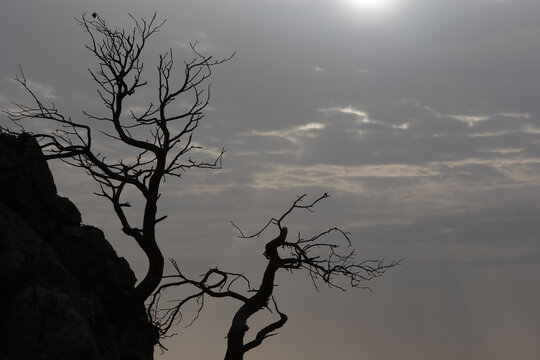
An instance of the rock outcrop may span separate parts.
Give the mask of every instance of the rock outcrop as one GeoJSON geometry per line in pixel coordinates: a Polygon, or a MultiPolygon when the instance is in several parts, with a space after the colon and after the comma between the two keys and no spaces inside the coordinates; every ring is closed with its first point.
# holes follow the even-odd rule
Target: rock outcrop
{"type": "Polygon", "coordinates": [[[81,215],[75,206],[66,198],[58,196],[52,175],[45,161],[39,158],[41,151],[33,138],[23,135],[16,137],[0,134],[0,360],[91,359],[115,360],[125,359],[144,360],[153,358],[153,348],[157,341],[157,331],[148,321],[143,306],[127,320],[119,316],[122,299],[133,289],[136,279],[125,259],[119,258],[100,230],[92,226],[81,225],[81,215]]]}

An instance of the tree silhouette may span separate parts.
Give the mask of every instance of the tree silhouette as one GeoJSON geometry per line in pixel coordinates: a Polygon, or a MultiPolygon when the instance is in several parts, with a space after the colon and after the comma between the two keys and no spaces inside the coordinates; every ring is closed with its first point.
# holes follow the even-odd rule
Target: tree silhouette
{"type": "MultiPolygon", "coordinates": [[[[156,240],[156,225],[167,217],[158,215],[158,202],[162,183],[168,177],[180,177],[184,171],[192,168],[213,169],[220,168],[223,150],[213,162],[196,161],[189,156],[193,149],[201,148],[192,141],[194,132],[202,119],[210,98],[210,87],[208,81],[214,66],[226,62],[229,58],[216,60],[197,51],[195,44],[190,44],[194,55],[190,61],[184,62],[183,79],[173,80],[173,54],[171,50],[159,56],[158,69],[157,104],[149,103],[141,113],[136,113],[125,106],[127,99],[148,83],[141,78],[144,66],[141,56],[149,38],[160,30],[165,22],[156,22],[156,13],[149,21],[132,17],[133,27],[131,31],[110,27],[100,15],[93,13],[90,19],[84,13],[77,22],[89,36],[90,40],[85,46],[98,61],[97,69],[89,69],[90,75],[98,86],[98,94],[109,114],[101,116],[83,112],[87,120],[77,121],[62,114],[54,104],[46,105],[34,92],[22,71],[16,79],[34,100],[34,106],[15,104],[16,110],[7,111],[8,116],[17,124],[26,119],[37,119],[50,122],[40,127],[46,128],[53,124],[54,131],[31,133],[38,141],[44,153],[45,159],[61,159],[73,166],[84,169],[99,185],[100,191],[96,194],[109,200],[121,224],[123,232],[134,239],[149,260],[148,272],[126,301],[127,309],[143,304],[161,282],[165,260],[156,240]],[[113,142],[129,146],[129,156],[116,159],[111,155],[96,150],[93,142],[94,132],[98,130],[113,142]],[[144,204],[144,210],[140,218],[129,217],[125,210],[130,204],[124,198],[128,188],[136,189],[144,204]],[[191,100],[191,105],[183,111],[181,106],[170,106],[185,98],[191,100]]],[[[2,131],[14,133],[9,129],[3,127],[2,131]]]]}
{"type": "MultiPolygon", "coordinates": [[[[127,299],[120,299],[126,315],[149,299],[148,314],[164,338],[181,317],[186,305],[196,302],[198,309],[196,319],[203,308],[205,297],[230,298],[240,302],[240,306],[234,315],[227,336],[226,360],[239,360],[248,351],[258,346],[286,323],[288,318],[279,308],[274,296],[275,276],[280,269],[294,272],[300,270],[307,271],[316,289],[321,283],[342,290],[346,287],[364,287],[364,282],[381,275],[388,269],[398,265],[399,261],[385,262],[381,260],[357,260],[347,233],[336,226],[310,237],[304,237],[300,234],[293,240],[288,239],[289,233],[285,223],[291,213],[302,210],[311,212],[319,202],[329,197],[327,192],[310,202],[305,202],[306,195],[299,196],[280,217],[270,219],[258,232],[247,236],[235,225],[240,237],[246,239],[262,236],[271,228],[278,229],[278,236],[265,244],[264,254],[266,265],[260,285],[256,289],[244,275],[211,267],[200,279],[192,279],[185,275],[178,263],[171,259],[175,274],[163,276],[164,260],[156,236],[157,225],[167,217],[158,213],[158,204],[164,180],[169,177],[179,178],[183,172],[191,168],[208,169],[220,169],[223,151],[211,162],[193,160],[189,154],[200,147],[193,142],[193,136],[202,119],[210,98],[209,80],[213,67],[228,61],[231,57],[216,60],[197,51],[196,44],[192,44],[193,58],[184,62],[183,73],[180,81],[173,78],[173,55],[172,50],[158,56],[157,103],[150,103],[139,113],[128,108],[126,101],[148,83],[141,78],[144,67],[141,56],[149,38],[160,30],[165,22],[156,22],[156,14],[149,21],[132,17],[133,27],[130,31],[109,26],[99,14],[93,13],[90,18],[83,14],[78,23],[90,37],[86,47],[97,60],[97,67],[89,70],[93,80],[98,86],[98,94],[107,111],[106,116],[83,112],[87,120],[76,121],[60,112],[54,104],[47,105],[37,96],[21,70],[16,79],[33,99],[33,106],[15,104],[15,109],[6,112],[12,121],[21,127],[17,132],[3,126],[0,131],[11,133],[25,132],[37,140],[46,159],[60,159],[72,166],[82,169],[98,183],[100,189],[96,194],[110,202],[125,234],[134,239],[147,256],[149,265],[146,275],[127,299]],[[127,146],[127,153],[120,158],[97,151],[93,141],[97,130],[115,143],[127,146]],[[259,330],[253,339],[246,340],[247,322],[255,314],[264,309],[272,310],[278,316],[259,330]],[[177,287],[187,287],[194,290],[191,294],[178,300],[174,306],[163,307],[161,299],[177,287]],[[128,189],[134,189],[143,203],[142,214],[127,213],[126,208],[130,207],[127,197],[128,189]],[[48,129],[52,123],[53,131],[31,133],[22,126],[23,120],[37,119],[48,123],[38,125],[38,129],[48,129]],[[192,102],[185,110],[176,105],[185,97],[192,102]]],[[[133,201],[132,191],[128,200],[133,201]]]]}
{"type": "Polygon", "coordinates": [[[251,235],[245,235],[234,223],[242,239],[258,237],[271,227],[277,227],[279,233],[277,237],[266,243],[264,254],[266,265],[259,288],[253,288],[250,281],[242,274],[228,272],[212,267],[198,280],[191,279],[185,275],[175,261],[171,259],[176,273],[165,277],[165,282],[156,291],[149,306],[149,311],[164,337],[174,323],[182,318],[182,309],[194,301],[198,307],[196,319],[203,308],[205,296],[217,298],[230,298],[239,301],[241,305],[235,313],[227,335],[227,347],[225,360],[241,360],[246,352],[258,346],[267,338],[271,336],[288,321],[287,314],[281,312],[273,295],[276,284],[275,275],[281,269],[291,271],[306,270],[317,290],[320,282],[332,288],[344,290],[347,285],[354,288],[366,288],[363,283],[384,274],[386,270],[399,265],[400,261],[393,261],[386,263],[382,260],[357,260],[354,249],[350,250],[351,243],[348,234],[338,227],[334,227],[310,237],[303,237],[299,232],[296,240],[288,241],[288,228],[284,226],[284,222],[293,211],[302,210],[313,211],[314,205],[330,196],[326,193],[309,203],[304,203],[306,195],[299,196],[288,209],[278,218],[272,218],[261,230],[251,235]],[[249,329],[247,322],[254,315],[263,309],[274,310],[279,317],[260,329],[252,340],[245,341],[246,334],[249,329]],[[174,306],[164,308],[160,306],[160,299],[167,290],[178,287],[191,287],[195,292],[176,301],[174,306]]]}

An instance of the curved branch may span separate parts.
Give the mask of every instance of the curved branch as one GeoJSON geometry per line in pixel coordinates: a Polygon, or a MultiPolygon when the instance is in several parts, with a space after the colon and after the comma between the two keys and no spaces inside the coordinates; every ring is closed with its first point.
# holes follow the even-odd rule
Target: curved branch
{"type": "Polygon", "coordinates": [[[238,300],[244,303],[248,301],[248,297],[232,289],[235,284],[242,281],[247,291],[251,291],[251,285],[248,279],[242,274],[222,271],[216,268],[212,268],[202,275],[200,280],[194,280],[185,276],[174,259],[169,259],[175,270],[175,274],[163,277],[166,281],[156,289],[148,305],[148,314],[154,323],[160,331],[160,336],[164,338],[171,326],[181,321],[183,317],[183,309],[189,304],[194,301],[199,305],[196,316],[187,326],[189,326],[197,319],[204,304],[204,298],[206,295],[217,298],[229,298],[238,300]],[[176,302],[176,305],[166,308],[161,308],[160,300],[167,289],[188,286],[196,291],[194,293],[176,302]]]}
{"type": "Polygon", "coordinates": [[[243,349],[244,353],[262,344],[263,341],[268,337],[276,335],[275,331],[282,327],[288,321],[288,316],[280,311],[275,300],[272,295],[272,300],[276,311],[280,317],[279,319],[272,323],[266,326],[259,331],[256,336],[255,339],[245,344],[243,349]]]}

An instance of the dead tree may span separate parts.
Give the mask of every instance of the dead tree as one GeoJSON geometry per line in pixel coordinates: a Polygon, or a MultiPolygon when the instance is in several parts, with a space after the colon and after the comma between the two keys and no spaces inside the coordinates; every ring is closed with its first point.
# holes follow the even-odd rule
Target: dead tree
{"type": "Polygon", "coordinates": [[[325,193],[310,203],[304,203],[305,195],[300,196],[279,218],[273,218],[259,231],[252,235],[247,236],[235,225],[243,239],[258,237],[271,227],[276,227],[279,233],[276,238],[266,243],[263,255],[266,259],[266,266],[259,288],[253,288],[249,280],[242,274],[227,272],[214,268],[210,269],[198,280],[191,279],[182,272],[174,260],[171,260],[177,273],[165,277],[166,281],[156,290],[149,307],[152,317],[160,329],[163,338],[172,325],[182,320],[182,311],[191,303],[195,303],[197,307],[196,320],[204,306],[205,297],[230,298],[239,301],[240,306],[234,315],[227,336],[227,348],[224,360],[241,360],[246,352],[262,344],[265,339],[271,336],[287,322],[288,316],[280,311],[274,297],[275,275],[281,269],[293,272],[299,270],[306,270],[317,290],[320,283],[342,290],[347,286],[354,288],[367,288],[365,282],[381,275],[387,270],[398,265],[400,261],[383,262],[385,260],[356,260],[354,249],[350,250],[351,244],[349,234],[337,227],[332,228],[313,236],[305,238],[299,233],[294,240],[288,240],[288,230],[283,223],[293,211],[302,210],[313,211],[314,205],[330,196],[325,193]],[[253,339],[246,341],[246,334],[249,329],[247,322],[255,314],[263,309],[274,310],[278,317],[257,332],[253,339]],[[183,298],[173,301],[174,305],[167,308],[161,308],[160,300],[166,291],[180,287],[190,287],[195,291],[183,298]]]}
{"type": "Polygon", "coordinates": [[[53,128],[53,132],[32,132],[22,127],[16,131],[4,127],[1,131],[12,133],[27,132],[38,141],[44,153],[45,159],[60,159],[75,167],[84,169],[99,185],[100,189],[96,194],[109,200],[120,222],[123,232],[134,240],[147,256],[149,264],[145,277],[136,287],[124,304],[126,309],[142,305],[158,286],[162,280],[164,261],[156,236],[156,225],[167,217],[158,213],[158,200],[160,196],[160,186],[167,177],[180,177],[185,170],[193,168],[213,169],[220,168],[223,151],[212,161],[195,161],[190,156],[192,151],[200,147],[193,142],[192,138],[203,117],[210,98],[210,86],[208,80],[212,73],[213,67],[231,58],[217,59],[201,54],[192,43],[193,58],[185,63],[178,79],[173,72],[173,49],[158,56],[156,103],[147,102],[142,112],[131,111],[126,101],[148,83],[142,79],[144,65],[141,57],[149,38],[158,32],[165,23],[156,21],[156,14],[149,20],[132,18],[133,28],[128,31],[109,26],[100,15],[93,13],[90,18],[84,14],[77,21],[90,38],[86,47],[97,60],[97,67],[89,70],[92,79],[98,86],[98,94],[106,109],[105,115],[98,115],[83,111],[83,120],[75,120],[61,113],[54,104],[45,104],[34,91],[22,72],[15,78],[33,99],[33,105],[14,104],[16,109],[6,112],[13,122],[19,125],[26,119],[36,119],[46,122],[39,125],[39,129],[53,128]],[[117,156],[96,151],[94,141],[98,131],[111,141],[128,149],[128,155],[117,156]],[[135,189],[143,203],[142,214],[131,214],[125,209],[131,206],[124,198],[128,188],[135,189]],[[170,106],[179,103],[181,98],[192,104],[183,110],[181,106],[170,106]]]}

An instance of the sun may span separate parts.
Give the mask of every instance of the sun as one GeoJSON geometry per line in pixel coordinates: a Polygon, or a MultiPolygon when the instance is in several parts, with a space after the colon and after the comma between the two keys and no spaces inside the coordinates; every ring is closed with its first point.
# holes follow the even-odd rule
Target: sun
{"type": "Polygon", "coordinates": [[[371,13],[383,13],[389,11],[395,4],[395,0],[343,0],[346,6],[352,9],[359,11],[371,13]]]}

